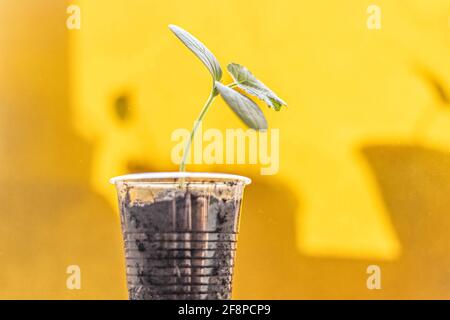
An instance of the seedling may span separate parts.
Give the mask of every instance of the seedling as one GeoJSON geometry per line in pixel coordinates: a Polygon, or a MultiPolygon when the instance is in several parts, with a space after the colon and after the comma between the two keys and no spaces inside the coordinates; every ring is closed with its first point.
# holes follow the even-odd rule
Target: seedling
{"type": "Polygon", "coordinates": [[[220,94],[223,99],[226,103],[243,122],[249,127],[256,130],[266,130],[268,125],[263,113],[255,102],[249,96],[255,96],[265,102],[269,107],[277,111],[287,104],[265,85],[254,76],[248,69],[241,65],[234,63],[228,64],[227,69],[234,81],[231,84],[225,85],[221,82],[222,76],[222,70],[218,61],[208,48],[190,33],[175,25],[169,25],[170,30],[199,58],[209,71],[212,77],[212,86],[210,94],[199,115],[190,134],[190,137],[186,143],[180,165],[180,171],[185,171],[185,167],[187,156],[199,125],[205,116],[216,96],[220,94]],[[234,89],[236,87],[249,95],[246,95],[234,89]]]}

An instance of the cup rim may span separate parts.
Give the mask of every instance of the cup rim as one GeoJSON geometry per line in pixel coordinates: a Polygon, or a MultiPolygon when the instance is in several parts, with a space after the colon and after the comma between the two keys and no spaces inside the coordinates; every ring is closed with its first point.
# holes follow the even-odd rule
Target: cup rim
{"type": "Polygon", "coordinates": [[[158,179],[178,179],[182,178],[207,179],[231,181],[237,181],[241,182],[245,185],[251,184],[251,179],[247,177],[233,174],[222,173],[202,172],[145,172],[143,173],[136,173],[123,175],[114,177],[109,180],[110,183],[115,185],[119,182],[129,181],[130,182],[138,182],[149,183],[153,182],[158,183],[158,179]]]}

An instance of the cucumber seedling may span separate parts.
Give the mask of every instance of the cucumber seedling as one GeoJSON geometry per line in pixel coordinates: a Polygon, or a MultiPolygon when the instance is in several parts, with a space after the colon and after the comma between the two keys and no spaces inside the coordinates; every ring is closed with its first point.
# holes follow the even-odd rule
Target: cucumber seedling
{"type": "Polygon", "coordinates": [[[248,69],[241,65],[234,63],[228,64],[227,69],[234,81],[233,83],[226,85],[221,82],[222,76],[222,70],[218,61],[208,48],[190,33],[176,25],[169,25],[170,30],[177,36],[177,38],[199,58],[209,71],[212,77],[212,86],[210,94],[199,115],[190,134],[190,136],[185,146],[180,167],[181,172],[185,171],[186,159],[197,130],[199,126],[210,107],[216,96],[220,95],[226,103],[245,124],[249,127],[256,130],[263,130],[267,129],[267,122],[262,112],[256,103],[249,97],[234,89],[235,87],[239,88],[250,96],[257,97],[263,101],[271,108],[277,111],[287,104],[265,85],[254,76],[248,69]]]}

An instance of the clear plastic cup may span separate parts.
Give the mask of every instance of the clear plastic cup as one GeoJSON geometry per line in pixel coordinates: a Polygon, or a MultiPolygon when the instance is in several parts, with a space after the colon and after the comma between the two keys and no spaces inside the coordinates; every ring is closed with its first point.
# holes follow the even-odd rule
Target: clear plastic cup
{"type": "Polygon", "coordinates": [[[239,227],[239,221],[244,187],[252,181],[248,178],[231,174],[170,172],[168,173],[153,173],[133,174],[112,178],[111,183],[115,184],[118,194],[125,251],[128,292],[130,299],[231,299],[233,272],[239,227]]]}

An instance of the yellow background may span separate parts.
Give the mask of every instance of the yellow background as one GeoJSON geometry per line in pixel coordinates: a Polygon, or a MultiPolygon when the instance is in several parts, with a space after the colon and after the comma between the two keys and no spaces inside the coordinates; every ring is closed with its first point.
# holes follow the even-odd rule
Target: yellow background
{"type": "MultiPolygon", "coordinates": [[[[244,65],[289,103],[289,107],[276,113],[261,105],[271,128],[280,128],[280,172],[274,176],[259,176],[259,166],[189,166],[192,171],[221,171],[248,175],[255,181],[246,189],[234,286],[234,298],[450,298],[450,116],[449,5],[447,0],[332,1],[238,0],[217,1],[89,0],[68,2],[61,0],[20,1],[2,0],[0,10],[0,298],[126,298],[123,256],[114,188],[107,183],[108,177],[129,172],[178,170],[170,161],[171,133],[176,128],[190,128],[208,94],[210,78],[204,66],[166,29],[169,23],[178,24],[193,33],[209,47],[224,66],[233,61],[244,65]],[[82,290],[66,289],[66,267],[72,264],[81,266],[82,290]],[[373,263],[382,267],[382,290],[368,290],[366,268],[373,263]],[[68,4],[78,4],[81,9],[81,30],[69,30],[66,26],[68,4]],[[369,30],[366,25],[370,3],[381,7],[381,30],[369,30]],[[116,101],[122,97],[128,102],[124,119],[118,116],[116,101]]],[[[203,128],[241,128],[242,124],[219,98],[207,114],[203,128]]]]}

